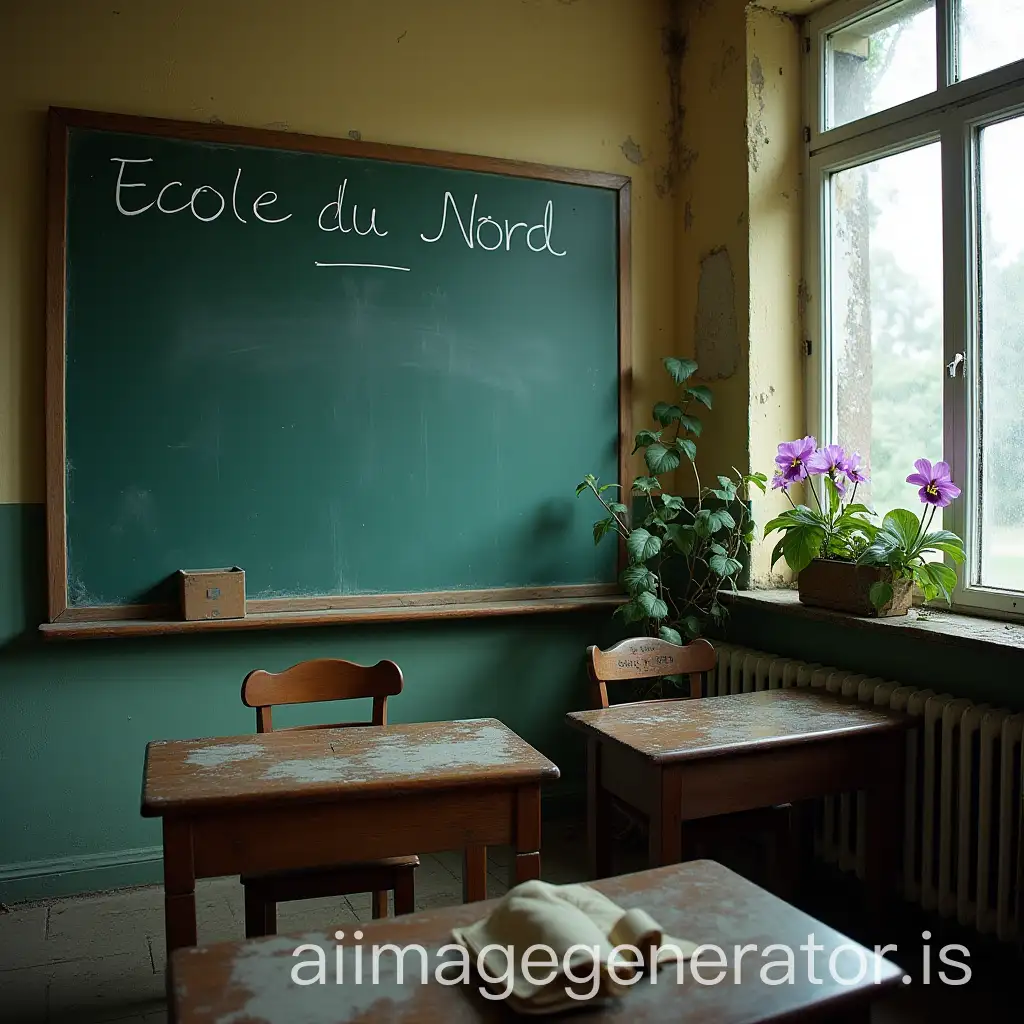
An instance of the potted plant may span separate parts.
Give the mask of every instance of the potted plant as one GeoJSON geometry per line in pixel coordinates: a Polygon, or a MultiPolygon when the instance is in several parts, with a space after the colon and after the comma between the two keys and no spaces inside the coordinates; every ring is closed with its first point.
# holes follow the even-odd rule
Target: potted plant
{"type": "Polygon", "coordinates": [[[949,555],[956,563],[965,560],[963,543],[954,532],[931,529],[936,509],[947,506],[960,494],[946,463],[918,459],[906,482],[917,485],[922,508],[920,518],[906,509],[891,510],[878,522],[874,511],[856,500],[858,486],[867,481],[857,452],[848,453],[839,445],[818,446],[813,436],[779,444],[772,488],[781,490],[793,506],[765,526],[765,536],[777,531],[783,534],[772,552],[772,567],[781,557],[797,575],[801,603],[870,616],[905,615],[910,607],[915,583],[928,601],[941,595],[950,603],[957,573],[940,560],[929,559],[927,555],[949,555]],[[802,481],[813,500],[813,506],[794,503],[789,488],[802,481]]]}
{"type": "Polygon", "coordinates": [[[747,501],[750,486],[766,490],[767,477],[761,473],[719,475],[714,486],[702,486],[697,467],[697,440],[702,434],[702,422],[694,411],[701,406],[712,408],[712,391],[706,386],[691,383],[698,365],[689,359],[665,358],[663,363],[677,390],[673,401],[656,403],[651,413],[657,429],[643,429],[636,434],[634,452],[642,452],[649,474],[635,478],[627,494],[634,499],[632,508],[615,492],[620,485],[601,482],[590,474],[576,488],[577,496],[589,491],[600,503],[607,514],[593,525],[595,543],[612,534],[624,544],[627,563],[619,578],[629,598],[615,611],[626,623],[641,624],[645,633],[679,645],[702,634],[709,620],[720,621],[727,613],[719,598],[723,590],[734,591],[755,529],[747,501]],[[686,498],[667,491],[660,478],[672,473],[686,463],[694,474],[695,496],[686,498]]]}

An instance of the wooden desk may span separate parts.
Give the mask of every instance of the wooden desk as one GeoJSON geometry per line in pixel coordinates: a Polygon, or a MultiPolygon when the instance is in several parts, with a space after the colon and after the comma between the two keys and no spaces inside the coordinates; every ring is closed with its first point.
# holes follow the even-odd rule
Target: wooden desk
{"type": "Polygon", "coordinates": [[[652,866],[681,860],[682,822],[854,790],[865,791],[867,814],[866,880],[876,895],[901,876],[900,844],[904,790],[906,717],[885,709],[845,701],[821,691],[785,689],[700,699],[635,703],[569,714],[568,723],[585,731],[588,738],[588,832],[595,877],[610,874],[610,797],[617,797],[649,817],[649,861],[652,866]]]}
{"type": "Polygon", "coordinates": [[[559,768],[496,719],[357,728],[286,731],[239,737],[150,743],[147,748],[141,814],[163,817],[165,917],[168,950],[196,944],[195,878],[327,865],[334,862],[457,849],[465,850],[464,893],[467,901],[486,898],[486,845],[509,844],[515,848],[514,879],[528,880],[540,875],[540,782],[559,777],[559,768]]]}
{"type": "MultiPolygon", "coordinates": [[[[635,1024],[752,1024],[776,1020],[868,1022],[868,1003],[900,981],[902,970],[714,862],[696,861],[592,883],[621,906],[646,908],[669,934],[722,948],[728,965],[726,978],[716,984],[699,984],[686,967],[680,987],[675,964],[662,968],[654,985],[645,977],[615,1006],[574,1011],[572,1024],[629,1019],[635,1024]],[[766,948],[778,942],[794,950],[793,984],[765,985],[761,978],[761,967],[786,955],[766,948]],[[867,968],[863,981],[846,987],[838,983],[828,969],[831,953],[846,944],[861,952],[845,951],[836,957],[836,975],[852,980],[863,961],[867,968]],[[739,957],[740,984],[736,984],[737,947],[756,946],[739,957]],[[812,952],[799,948],[814,943],[812,952]]],[[[475,973],[469,985],[439,985],[436,980],[437,950],[450,941],[451,928],[484,918],[496,901],[444,908],[362,925],[363,985],[353,984],[355,953],[348,925],[341,943],[331,933],[261,939],[180,950],[171,957],[172,1018],[179,1024],[209,1024],[228,1019],[249,1024],[342,1024],[346,1022],[476,1022],[514,1019],[501,1003],[487,1002],[478,993],[475,973]],[[290,955],[302,943],[315,943],[327,952],[325,985],[295,986],[289,978],[293,964],[312,957],[290,955]],[[371,985],[372,946],[421,944],[427,952],[427,984],[422,984],[419,954],[411,952],[405,956],[403,985],[397,985],[395,953],[381,953],[377,986],[371,985]],[[337,946],[344,945],[342,984],[336,984],[337,946]]],[[[699,971],[705,981],[720,973],[710,950],[699,971]]],[[[769,980],[785,977],[783,966],[767,973],[769,980]]]]}

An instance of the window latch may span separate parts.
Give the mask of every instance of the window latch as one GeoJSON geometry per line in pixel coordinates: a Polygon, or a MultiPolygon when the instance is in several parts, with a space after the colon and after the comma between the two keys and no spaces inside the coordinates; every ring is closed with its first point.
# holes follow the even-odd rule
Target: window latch
{"type": "Polygon", "coordinates": [[[958,368],[965,365],[965,355],[961,352],[957,352],[952,361],[948,363],[946,368],[950,378],[956,378],[958,368]]]}

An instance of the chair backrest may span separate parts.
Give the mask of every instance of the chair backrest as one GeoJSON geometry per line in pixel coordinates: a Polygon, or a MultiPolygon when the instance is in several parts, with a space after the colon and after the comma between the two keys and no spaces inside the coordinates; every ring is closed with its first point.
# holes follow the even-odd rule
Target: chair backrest
{"type": "Polygon", "coordinates": [[[690,683],[690,698],[699,698],[702,694],[702,675],[714,668],[717,660],[716,650],[707,640],[698,639],[685,646],[676,645],[662,639],[641,637],[625,640],[604,652],[595,646],[587,648],[589,674],[592,684],[592,705],[596,708],[607,708],[609,704],[607,689],[608,682],[654,678],[670,675],[688,675],[690,683]]]}
{"type": "Polygon", "coordinates": [[[305,726],[294,728],[317,728],[370,725],[385,725],[387,719],[386,698],[402,693],[403,677],[398,665],[385,659],[372,666],[365,666],[339,659],[316,659],[299,663],[277,674],[257,669],[245,676],[240,696],[244,705],[256,709],[257,733],[272,731],[272,706],[364,698],[373,698],[371,721],[335,723],[331,725],[305,726]]]}

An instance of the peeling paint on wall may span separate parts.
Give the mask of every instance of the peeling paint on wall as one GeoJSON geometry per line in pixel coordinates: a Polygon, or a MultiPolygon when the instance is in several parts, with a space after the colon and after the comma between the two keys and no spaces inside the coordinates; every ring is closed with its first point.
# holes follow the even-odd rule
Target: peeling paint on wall
{"type": "Polygon", "coordinates": [[[735,301],[735,281],[731,259],[727,248],[721,247],[711,251],[701,260],[695,321],[695,357],[703,379],[720,379],[732,376],[738,368],[740,355],[740,341],[737,323],[735,301]]]}
{"type": "Polygon", "coordinates": [[[633,163],[638,165],[642,163],[645,159],[640,146],[630,135],[620,144],[620,148],[626,159],[633,163]]]}
{"type": "Polygon", "coordinates": [[[765,78],[762,65],[758,56],[754,55],[750,63],[750,81],[754,98],[757,105],[757,110],[750,113],[748,140],[748,160],[754,172],[759,169],[760,157],[760,147],[769,144],[767,130],[763,122],[763,116],[765,108],[764,94],[765,84],[765,78]]]}

